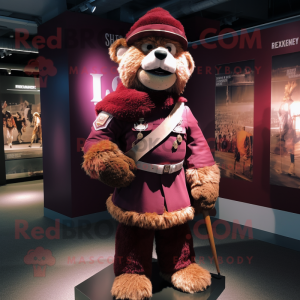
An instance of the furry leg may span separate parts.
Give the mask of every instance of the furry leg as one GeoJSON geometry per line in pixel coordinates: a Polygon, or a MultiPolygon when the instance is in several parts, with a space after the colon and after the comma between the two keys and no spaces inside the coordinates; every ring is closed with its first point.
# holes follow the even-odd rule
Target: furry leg
{"type": "Polygon", "coordinates": [[[188,223],[186,223],[181,225],[172,227],[172,228],[164,230],[157,230],[155,233],[156,249],[160,271],[165,274],[172,274],[177,271],[181,269],[185,268],[195,261],[195,254],[193,246],[193,240],[190,229],[188,223]]]}
{"type": "Polygon", "coordinates": [[[118,226],[116,234],[116,244],[114,266],[114,270],[116,277],[112,289],[112,295],[119,299],[127,299],[140,300],[152,297],[152,285],[150,280],[152,269],[152,254],[154,235],[154,230],[145,229],[133,226],[128,226],[121,223],[118,226]]]}
{"type": "Polygon", "coordinates": [[[189,226],[187,223],[182,225],[174,227],[170,229],[160,231],[156,231],[155,237],[156,241],[156,249],[162,278],[173,284],[177,288],[188,293],[193,293],[202,291],[211,284],[211,276],[209,272],[196,264],[195,262],[195,253],[193,247],[193,241],[189,226]]]}

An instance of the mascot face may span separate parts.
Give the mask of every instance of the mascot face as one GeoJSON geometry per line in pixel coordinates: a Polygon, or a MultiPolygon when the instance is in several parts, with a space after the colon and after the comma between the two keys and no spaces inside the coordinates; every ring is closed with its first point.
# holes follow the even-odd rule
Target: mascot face
{"type": "Polygon", "coordinates": [[[194,69],[194,62],[190,54],[182,49],[181,44],[168,38],[158,37],[146,37],[135,42],[132,46],[128,47],[125,39],[119,39],[112,44],[109,50],[111,59],[119,64],[118,70],[120,75],[120,79],[125,87],[140,90],[168,91],[180,95],[183,91],[185,86],[194,69]]]}

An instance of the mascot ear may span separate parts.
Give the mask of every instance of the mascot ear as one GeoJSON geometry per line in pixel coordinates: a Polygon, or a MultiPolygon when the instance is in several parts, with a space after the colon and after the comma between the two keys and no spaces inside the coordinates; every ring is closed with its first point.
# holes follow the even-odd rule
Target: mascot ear
{"type": "Polygon", "coordinates": [[[109,51],[109,53],[111,60],[119,64],[123,55],[128,49],[128,47],[125,39],[123,38],[117,40],[110,46],[109,51]]]}
{"type": "Polygon", "coordinates": [[[184,52],[185,57],[187,62],[187,66],[190,73],[190,76],[193,72],[195,67],[195,64],[193,59],[189,52],[185,51],[187,52],[184,52]]]}

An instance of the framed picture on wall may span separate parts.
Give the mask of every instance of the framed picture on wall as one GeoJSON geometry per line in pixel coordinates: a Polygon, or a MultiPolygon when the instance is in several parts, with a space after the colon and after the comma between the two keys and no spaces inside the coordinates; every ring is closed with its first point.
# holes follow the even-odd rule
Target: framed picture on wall
{"type": "Polygon", "coordinates": [[[43,174],[43,161],[42,134],[41,115],[40,92],[38,81],[34,78],[30,77],[8,76],[1,76],[0,83],[0,103],[2,111],[3,135],[3,141],[0,141],[0,147],[4,149],[4,152],[6,180],[12,180],[29,177],[40,176],[43,174]]]}
{"type": "Polygon", "coordinates": [[[270,184],[295,188],[300,188],[300,52],[296,52],[272,57],[272,72],[271,95],[271,112],[270,165],[270,184]]]}
{"type": "Polygon", "coordinates": [[[242,180],[252,181],[253,167],[253,129],[254,125],[253,121],[254,107],[254,60],[245,61],[221,65],[216,66],[216,75],[215,118],[215,161],[219,164],[221,171],[221,176],[224,177],[242,180]]]}

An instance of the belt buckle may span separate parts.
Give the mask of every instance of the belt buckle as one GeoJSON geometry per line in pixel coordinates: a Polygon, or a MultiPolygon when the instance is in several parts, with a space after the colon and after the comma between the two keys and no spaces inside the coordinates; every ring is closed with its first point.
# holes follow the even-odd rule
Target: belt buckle
{"type": "Polygon", "coordinates": [[[164,173],[165,173],[169,174],[170,170],[170,165],[164,165],[163,172],[164,173]]]}

